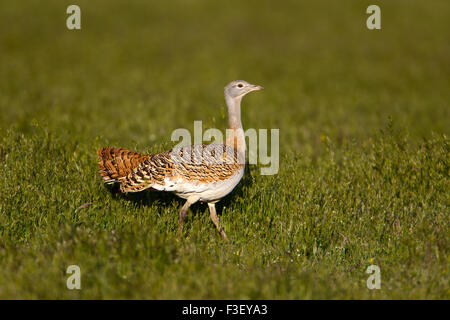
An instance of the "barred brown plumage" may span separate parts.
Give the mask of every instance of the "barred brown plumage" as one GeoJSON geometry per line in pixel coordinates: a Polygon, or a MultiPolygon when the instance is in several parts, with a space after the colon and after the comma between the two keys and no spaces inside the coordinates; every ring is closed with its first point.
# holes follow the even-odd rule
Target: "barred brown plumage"
{"type": "MultiPolygon", "coordinates": [[[[185,190],[181,187],[177,189],[180,184],[167,184],[166,180],[179,180],[187,182],[210,183],[225,180],[235,174],[238,169],[245,165],[238,162],[238,157],[237,150],[224,144],[218,145],[223,151],[223,159],[219,159],[208,155],[204,150],[211,145],[198,145],[181,148],[185,157],[181,159],[172,155],[180,149],[167,151],[159,154],[151,155],[140,155],[129,151],[128,157],[132,157],[131,163],[135,164],[130,171],[119,167],[117,171],[114,166],[114,172],[106,175],[110,180],[113,176],[116,182],[121,182],[121,192],[136,192],[151,187],[161,190],[171,191],[177,193],[183,193],[185,190]],[[195,156],[196,152],[202,154],[200,163],[195,163],[195,156]],[[115,173],[119,170],[125,174],[119,175],[115,173]],[[132,162],[135,159],[141,163],[132,162]],[[189,159],[185,156],[189,154],[189,159]]],[[[124,153],[122,150],[118,155],[119,159],[124,153]]],[[[99,149],[99,154],[102,154],[103,149],[99,149]]],[[[124,163],[118,160],[117,163],[124,163]]],[[[100,163],[104,163],[103,159],[100,163]]]]}
{"type": "Polygon", "coordinates": [[[106,183],[110,183],[117,182],[119,178],[123,177],[129,174],[141,163],[149,156],[147,155],[142,155],[138,153],[128,150],[121,148],[114,148],[109,147],[98,149],[99,164],[101,176],[104,178],[106,183]]]}
{"type": "Polygon", "coordinates": [[[226,239],[226,234],[219,224],[219,220],[215,208],[215,203],[232,191],[242,178],[244,171],[246,150],[244,133],[242,128],[240,110],[241,100],[243,96],[249,92],[262,89],[261,86],[252,85],[242,80],[232,82],[225,87],[225,98],[228,106],[230,134],[224,144],[195,145],[177,148],[157,154],[141,154],[121,148],[114,148],[108,147],[98,149],[100,173],[106,183],[120,183],[120,191],[125,192],[138,192],[150,188],[161,191],[170,191],[187,201],[180,211],[179,218],[179,227],[180,231],[189,206],[198,201],[207,202],[209,207],[211,218],[222,236],[226,239]]]}

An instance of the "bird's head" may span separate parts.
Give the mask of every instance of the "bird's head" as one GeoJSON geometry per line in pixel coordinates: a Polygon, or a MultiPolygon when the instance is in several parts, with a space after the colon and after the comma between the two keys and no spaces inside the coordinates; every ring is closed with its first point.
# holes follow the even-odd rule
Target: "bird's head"
{"type": "Polygon", "coordinates": [[[264,89],[262,86],[256,85],[251,84],[243,80],[235,80],[228,84],[225,88],[225,97],[228,97],[233,99],[240,98],[241,98],[248,93],[252,91],[260,90],[264,89]]]}

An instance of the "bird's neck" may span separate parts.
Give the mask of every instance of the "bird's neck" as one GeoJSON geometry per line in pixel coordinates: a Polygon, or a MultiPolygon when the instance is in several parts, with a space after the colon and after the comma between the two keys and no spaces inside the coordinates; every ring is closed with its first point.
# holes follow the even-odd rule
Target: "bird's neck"
{"type": "Polygon", "coordinates": [[[233,147],[242,154],[245,155],[246,149],[245,137],[241,121],[241,97],[233,98],[226,96],[226,102],[228,107],[229,125],[229,132],[227,136],[226,144],[233,147]]]}

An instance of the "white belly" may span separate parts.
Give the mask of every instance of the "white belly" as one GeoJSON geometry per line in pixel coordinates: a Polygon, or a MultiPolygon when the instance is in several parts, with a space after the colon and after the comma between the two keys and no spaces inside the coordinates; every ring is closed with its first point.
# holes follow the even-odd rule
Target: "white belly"
{"type": "Polygon", "coordinates": [[[198,197],[198,201],[205,202],[216,202],[231,192],[240,181],[242,179],[244,172],[244,167],[240,168],[234,175],[227,179],[208,183],[204,183],[196,181],[189,182],[177,180],[178,181],[172,181],[168,178],[165,182],[165,186],[153,186],[153,188],[163,191],[169,191],[174,193],[178,196],[185,199],[193,196],[198,197]]]}

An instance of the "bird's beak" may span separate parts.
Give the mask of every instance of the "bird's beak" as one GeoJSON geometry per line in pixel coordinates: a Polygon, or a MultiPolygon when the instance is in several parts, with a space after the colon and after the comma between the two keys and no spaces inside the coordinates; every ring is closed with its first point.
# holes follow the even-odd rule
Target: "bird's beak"
{"type": "Polygon", "coordinates": [[[263,86],[256,85],[252,85],[252,91],[261,90],[265,89],[264,88],[263,86]]]}

